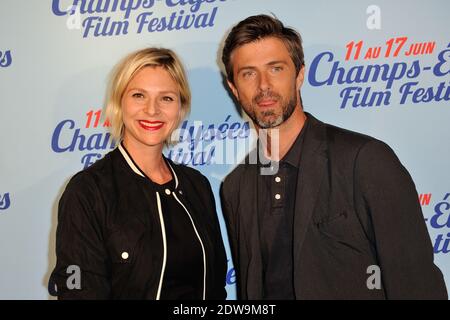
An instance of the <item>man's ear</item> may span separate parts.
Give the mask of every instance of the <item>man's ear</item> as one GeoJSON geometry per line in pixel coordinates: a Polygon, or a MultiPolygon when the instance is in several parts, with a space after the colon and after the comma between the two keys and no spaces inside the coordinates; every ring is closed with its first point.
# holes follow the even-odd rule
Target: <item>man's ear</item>
{"type": "Polygon", "coordinates": [[[299,72],[296,79],[296,86],[297,90],[301,90],[300,89],[303,84],[304,80],[305,66],[302,66],[302,67],[299,72]]]}
{"type": "Polygon", "coordinates": [[[239,101],[239,96],[238,91],[234,85],[233,83],[228,80],[227,79],[227,83],[234,96],[235,96],[238,101],[239,101]]]}

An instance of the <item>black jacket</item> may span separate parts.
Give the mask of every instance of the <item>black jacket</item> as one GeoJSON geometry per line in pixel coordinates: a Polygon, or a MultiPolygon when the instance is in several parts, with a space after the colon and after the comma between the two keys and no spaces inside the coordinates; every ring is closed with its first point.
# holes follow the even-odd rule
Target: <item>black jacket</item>
{"type": "MultiPolygon", "coordinates": [[[[373,138],[325,124],[308,115],[309,126],[305,134],[300,160],[293,229],[293,276],[296,299],[447,299],[447,294],[442,274],[433,262],[433,251],[413,181],[392,150],[384,143],[373,138]],[[374,274],[370,266],[376,265],[381,269],[381,289],[368,289],[367,283],[370,276],[374,274]]],[[[238,297],[242,299],[260,299],[264,297],[263,286],[263,270],[259,237],[258,201],[256,192],[258,169],[256,164],[240,164],[225,180],[222,187],[222,200],[237,277],[238,297]]]]}
{"type": "MultiPolygon", "coordinates": [[[[63,299],[156,299],[162,278],[164,244],[161,217],[157,203],[157,194],[149,180],[140,174],[132,161],[123,150],[116,149],[90,167],[74,176],[66,187],[59,204],[56,244],[57,263],[51,278],[57,284],[58,298],[63,299]],[[73,271],[66,273],[69,265],[79,266],[81,273],[81,289],[68,289],[66,284],[73,271]]],[[[178,197],[190,213],[205,249],[206,265],[206,299],[222,299],[226,298],[225,281],[227,262],[216,212],[214,197],[208,180],[196,170],[184,166],[176,165],[169,161],[177,184],[176,191],[178,197]]]]}

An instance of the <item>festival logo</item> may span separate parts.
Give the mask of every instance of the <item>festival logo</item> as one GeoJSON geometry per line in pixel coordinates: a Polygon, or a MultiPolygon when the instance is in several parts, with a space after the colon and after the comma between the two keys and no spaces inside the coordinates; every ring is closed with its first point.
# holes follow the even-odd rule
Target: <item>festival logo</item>
{"type": "Polygon", "coordinates": [[[0,194],[0,210],[5,210],[9,208],[10,206],[10,195],[9,193],[2,194],[0,194]]]}
{"type": "Polygon", "coordinates": [[[439,233],[433,238],[434,246],[433,244],[435,254],[446,254],[450,252],[450,193],[446,193],[441,200],[439,200],[433,207],[431,200],[432,199],[431,194],[426,195],[421,201],[422,206],[431,206],[433,210],[431,217],[425,219],[431,228],[437,231],[439,233]]]}
{"type": "Polygon", "coordinates": [[[87,1],[72,0],[72,1],[53,0],[51,9],[54,15],[67,18],[66,25],[68,29],[81,29],[83,38],[117,36],[133,33],[137,34],[195,29],[213,28],[221,3],[228,0],[138,0],[104,1],[91,0],[87,1]]]}
{"type": "Polygon", "coordinates": [[[10,66],[12,62],[12,58],[10,50],[6,50],[8,51],[0,51],[0,67],[5,68],[10,66]]]}
{"type": "Polygon", "coordinates": [[[251,147],[248,143],[248,139],[252,132],[249,122],[235,121],[231,121],[232,115],[227,115],[224,121],[218,124],[212,123],[206,125],[201,121],[192,121],[186,120],[182,123],[180,128],[174,131],[172,135],[172,140],[178,143],[167,152],[167,157],[177,163],[193,166],[219,164],[235,164],[239,162],[237,158],[240,153],[235,152],[237,145],[246,147],[244,151],[250,151],[251,147]]]}
{"type": "Polygon", "coordinates": [[[101,119],[102,110],[91,110],[86,113],[86,122],[81,126],[77,124],[75,120],[69,119],[63,120],[57,124],[52,135],[51,146],[52,150],[56,153],[74,152],[78,151],[84,153],[82,156],[81,161],[83,168],[87,168],[98,160],[102,158],[104,153],[115,148],[116,144],[111,135],[106,129],[110,126],[109,122],[106,120],[102,122],[101,119]]]}
{"type": "Polygon", "coordinates": [[[340,102],[340,109],[352,108],[356,109],[411,104],[422,104],[432,102],[442,102],[443,104],[450,99],[450,83],[448,79],[450,72],[450,43],[444,49],[439,49],[436,41],[416,42],[404,36],[388,39],[382,46],[371,46],[362,40],[347,42],[343,61],[338,60],[333,52],[329,51],[322,52],[313,58],[308,75],[308,83],[314,87],[331,86],[342,87],[339,94],[340,102]],[[430,77],[435,80],[433,85],[421,84],[425,81],[429,82],[430,77]]]}
{"type": "MultiPolygon", "coordinates": [[[[235,164],[239,162],[238,155],[249,152],[252,147],[249,143],[249,136],[253,133],[249,121],[232,121],[232,116],[228,115],[222,123],[217,124],[213,123],[205,125],[200,121],[183,121],[180,128],[175,130],[172,134],[171,140],[177,144],[166,150],[166,156],[175,162],[193,167],[216,164],[235,164]],[[238,146],[245,149],[241,152],[235,152],[238,146]]],[[[115,148],[116,144],[107,129],[110,125],[107,119],[102,121],[102,110],[90,110],[85,114],[86,118],[85,123],[81,126],[77,124],[75,120],[67,119],[60,121],[56,126],[52,134],[51,147],[55,153],[76,152],[82,152],[81,163],[85,169],[102,158],[105,153],[115,148]]]]}

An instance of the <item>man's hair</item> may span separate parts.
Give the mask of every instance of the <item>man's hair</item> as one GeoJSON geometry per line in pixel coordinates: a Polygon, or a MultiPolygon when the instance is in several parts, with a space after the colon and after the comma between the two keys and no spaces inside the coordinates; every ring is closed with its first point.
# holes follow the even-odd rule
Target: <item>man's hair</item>
{"type": "MultiPolygon", "coordinates": [[[[124,128],[122,113],[122,98],[129,83],[135,74],[142,69],[146,67],[162,67],[169,73],[178,86],[180,94],[181,105],[180,116],[174,130],[181,122],[190,111],[191,99],[191,94],[185,70],[181,62],[177,56],[172,50],[163,48],[156,48],[150,47],[134,52],[126,56],[114,69],[110,79],[108,91],[106,97],[106,118],[110,121],[111,127],[110,129],[113,139],[119,142],[123,138],[124,128]]],[[[166,145],[171,143],[170,134],[166,141],[166,145]]]]}
{"type": "Polygon", "coordinates": [[[224,64],[228,80],[234,84],[233,69],[231,61],[231,56],[234,50],[246,44],[250,43],[269,37],[274,37],[283,41],[295,66],[297,75],[304,65],[304,56],[301,37],[299,33],[293,29],[284,26],[282,22],[275,18],[267,15],[255,15],[247,18],[240,22],[232,28],[225,41],[222,56],[222,61],[224,64]]]}

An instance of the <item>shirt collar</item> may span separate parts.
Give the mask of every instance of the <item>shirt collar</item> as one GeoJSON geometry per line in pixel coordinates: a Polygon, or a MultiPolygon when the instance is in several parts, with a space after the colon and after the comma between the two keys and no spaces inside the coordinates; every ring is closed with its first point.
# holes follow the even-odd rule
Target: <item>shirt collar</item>
{"type": "MultiPolygon", "coordinates": [[[[308,118],[307,118],[301,130],[291,147],[286,154],[280,161],[279,164],[285,163],[290,165],[298,169],[300,165],[300,158],[302,146],[305,134],[308,128],[309,124],[308,118]]],[[[269,166],[271,162],[270,160],[266,158],[263,152],[258,152],[258,160],[259,158],[258,164],[261,166],[269,166]]],[[[261,147],[260,142],[258,142],[258,147],[261,147]]]]}
{"type": "Polygon", "coordinates": [[[285,162],[298,169],[300,165],[300,158],[302,146],[305,134],[307,130],[308,124],[309,122],[307,118],[301,130],[293,144],[289,150],[286,154],[281,160],[280,162],[285,162]]]}

